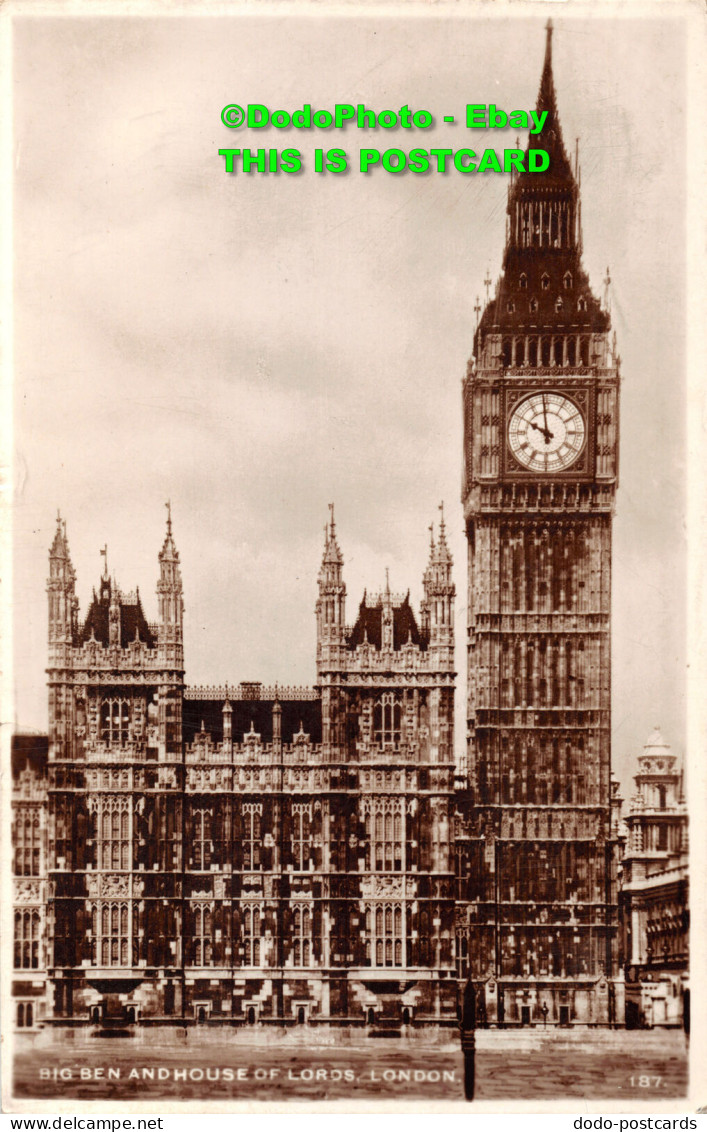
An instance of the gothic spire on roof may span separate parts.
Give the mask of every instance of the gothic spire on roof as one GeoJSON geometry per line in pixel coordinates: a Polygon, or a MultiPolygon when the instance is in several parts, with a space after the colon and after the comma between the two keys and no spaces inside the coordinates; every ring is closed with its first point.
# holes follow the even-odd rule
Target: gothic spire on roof
{"type": "Polygon", "coordinates": [[[179,555],[173,538],[172,529],[171,500],[164,503],[167,511],[166,534],[162,549],[158,556],[159,562],[168,562],[179,563],[179,555]]]}
{"type": "Polygon", "coordinates": [[[330,518],[324,529],[325,533],[325,545],[323,559],[323,566],[329,565],[338,566],[343,566],[343,557],[337,543],[334,514],[334,503],[329,503],[330,518]]]}
{"type": "Polygon", "coordinates": [[[66,522],[62,518],[58,509],[56,520],[57,525],[50,552],[50,557],[69,559],[68,543],[66,531],[66,522]]]}

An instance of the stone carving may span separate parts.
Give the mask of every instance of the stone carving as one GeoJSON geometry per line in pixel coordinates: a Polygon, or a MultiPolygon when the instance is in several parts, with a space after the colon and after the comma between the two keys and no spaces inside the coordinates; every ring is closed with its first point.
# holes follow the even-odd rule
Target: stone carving
{"type": "Polygon", "coordinates": [[[41,881],[32,879],[15,879],[15,903],[35,903],[41,901],[41,881]]]}
{"type": "Polygon", "coordinates": [[[130,879],[128,875],[122,875],[108,874],[101,877],[101,895],[105,897],[125,897],[130,895],[130,879]]]}

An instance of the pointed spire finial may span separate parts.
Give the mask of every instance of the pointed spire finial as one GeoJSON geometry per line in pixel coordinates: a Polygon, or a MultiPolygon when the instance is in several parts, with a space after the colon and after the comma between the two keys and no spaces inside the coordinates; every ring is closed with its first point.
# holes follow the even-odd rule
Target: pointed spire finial
{"type": "Polygon", "coordinates": [[[169,499],[165,504],[167,511],[167,532],[168,536],[171,536],[172,532],[171,502],[169,499]]]}
{"type": "Polygon", "coordinates": [[[330,514],[330,529],[331,537],[334,537],[335,531],[334,506],[333,502],[328,505],[330,514]]]}
{"type": "Polygon", "coordinates": [[[108,573],[107,545],[105,544],[103,548],[100,549],[99,554],[103,557],[104,561],[103,570],[103,579],[108,578],[109,574],[108,573]]]}
{"type": "Polygon", "coordinates": [[[612,280],[611,279],[609,267],[607,265],[606,274],[604,280],[604,308],[609,312],[611,303],[611,295],[610,288],[612,280]]]}
{"type": "Polygon", "coordinates": [[[553,25],[552,20],[550,17],[546,24],[546,48],[544,66],[551,66],[552,60],[552,39],[553,25]]]}
{"type": "Polygon", "coordinates": [[[391,596],[390,595],[389,576],[389,568],[387,567],[385,568],[386,580],[386,588],[385,592],[387,597],[391,596]]]}
{"type": "Polygon", "coordinates": [[[478,328],[481,309],[480,301],[478,295],[477,295],[475,304],[473,309],[476,316],[475,330],[478,328]]]}
{"type": "Polygon", "coordinates": [[[486,302],[488,303],[489,300],[490,288],[492,284],[492,281],[488,267],[487,268],[486,276],[484,280],[484,285],[486,289],[486,302]]]}
{"type": "Polygon", "coordinates": [[[429,527],[430,537],[430,550],[434,550],[435,546],[434,533],[434,523],[430,523],[429,527]]]}
{"type": "Polygon", "coordinates": [[[440,537],[443,538],[445,530],[444,505],[444,503],[442,500],[439,505],[440,515],[440,537]]]}

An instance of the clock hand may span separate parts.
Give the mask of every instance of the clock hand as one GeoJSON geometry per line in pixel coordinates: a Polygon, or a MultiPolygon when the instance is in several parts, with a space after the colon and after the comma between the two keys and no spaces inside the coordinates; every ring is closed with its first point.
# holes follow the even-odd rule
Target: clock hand
{"type": "Polygon", "coordinates": [[[546,445],[553,438],[553,434],[548,430],[546,402],[545,394],[543,392],[542,396],[542,400],[544,421],[545,426],[544,431],[546,445]]]}
{"type": "Polygon", "coordinates": [[[531,421],[529,425],[544,435],[545,441],[548,444],[552,438],[553,439],[554,434],[546,428],[540,426],[531,421]]]}

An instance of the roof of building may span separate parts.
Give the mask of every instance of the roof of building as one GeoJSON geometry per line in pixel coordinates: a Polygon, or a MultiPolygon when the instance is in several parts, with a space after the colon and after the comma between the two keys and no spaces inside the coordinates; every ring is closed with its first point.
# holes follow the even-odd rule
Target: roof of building
{"type": "MultiPolygon", "coordinates": [[[[274,699],[229,699],[233,742],[237,745],[243,743],[243,736],[252,730],[259,734],[264,745],[271,743],[273,738],[273,715],[274,699]]],[[[183,705],[182,728],[185,745],[192,745],[195,736],[202,728],[211,735],[212,741],[218,745],[223,739],[224,700],[185,698],[183,705]]],[[[294,735],[301,731],[309,735],[313,744],[321,743],[321,699],[277,701],[281,708],[281,735],[283,744],[291,744],[294,735]]]]}
{"type": "Polygon", "coordinates": [[[48,753],[48,735],[41,733],[34,734],[13,734],[11,738],[11,752],[12,777],[15,781],[24,771],[29,769],[39,777],[45,777],[48,753]]]}
{"type": "Polygon", "coordinates": [[[129,595],[122,594],[114,580],[109,578],[102,578],[99,594],[94,593],[82,628],[79,633],[79,645],[83,645],[93,637],[104,646],[108,646],[110,638],[109,633],[111,597],[115,594],[120,611],[120,644],[123,649],[137,638],[150,648],[155,648],[158,643],[146,620],[138,593],[129,595]]]}
{"type": "MultiPolygon", "coordinates": [[[[365,642],[378,650],[382,649],[383,639],[383,617],[386,600],[385,595],[379,595],[370,602],[365,593],[359,608],[357,619],[347,640],[347,647],[352,651],[365,642]]],[[[392,610],[393,632],[393,649],[398,651],[409,641],[419,648],[426,649],[427,641],[419,629],[415,615],[409,601],[409,593],[402,598],[395,598],[389,595],[392,610]]]]}

